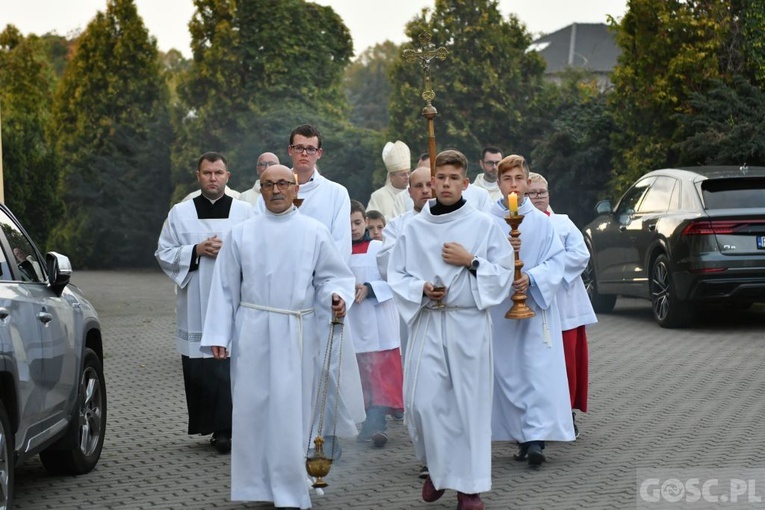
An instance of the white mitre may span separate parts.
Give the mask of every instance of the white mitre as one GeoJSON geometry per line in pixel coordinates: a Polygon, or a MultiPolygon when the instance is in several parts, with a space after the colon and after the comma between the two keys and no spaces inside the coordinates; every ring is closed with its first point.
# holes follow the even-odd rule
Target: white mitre
{"type": "Polygon", "coordinates": [[[382,158],[388,172],[391,173],[398,172],[404,170],[411,171],[411,160],[409,147],[403,141],[397,141],[394,143],[388,142],[384,147],[382,153],[382,158]]]}

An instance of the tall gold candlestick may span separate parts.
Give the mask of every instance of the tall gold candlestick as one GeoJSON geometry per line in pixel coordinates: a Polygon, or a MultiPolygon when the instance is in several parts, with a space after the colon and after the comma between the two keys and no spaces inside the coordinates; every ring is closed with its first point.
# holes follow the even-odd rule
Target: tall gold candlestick
{"type": "MultiPolygon", "coordinates": [[[[517,291],[510,297],[513,302],[512,306],[505,315],[505,319],[527,319],[535,316],[535,312],[529,308],[526,304],[527,297],[525,293],[517,291]]],[[[518,228],[525,216],[511,213],[503,219],[511,226],[510,236],[517,239],[520,235],[518,228]]],[[[515,271],[514,276],[514,281],[521,278],[521,269],[524,265],[519,256],[519,250],[514,250],[514,259],[515,257],[514,267],[515,271]]]]}

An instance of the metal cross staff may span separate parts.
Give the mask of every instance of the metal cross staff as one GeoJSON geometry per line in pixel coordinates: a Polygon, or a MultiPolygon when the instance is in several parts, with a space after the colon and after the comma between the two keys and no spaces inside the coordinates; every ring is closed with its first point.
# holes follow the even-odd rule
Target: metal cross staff
{"type": "Polygon", "coordinates": [[[423,31],[418,37],[420,43],[421,49],[416,51],[411,49],[407,49],[403,51],[402,55],[405,60],[410,63],[419,62],[424,74],[424,89],[421,96],[427,103],[423,109],[421,114],[428,120],[429,148],[431,175],[435,177],[435,170],[436,148],[434,126],[434,120],[437,115],[437,110],[431,103],[435,97],[435,93],[432,89],[430,75],[430,63],[435,57],[442,61],[447,58],[448,52],[443,46],[435,49],[426,49],[425,47],[429,45],[431,40],[431,34],[423,31]]]}

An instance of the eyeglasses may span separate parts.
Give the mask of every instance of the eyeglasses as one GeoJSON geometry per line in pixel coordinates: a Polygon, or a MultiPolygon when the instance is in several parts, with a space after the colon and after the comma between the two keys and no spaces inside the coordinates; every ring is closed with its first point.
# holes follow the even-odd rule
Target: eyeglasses
{"type": "Polygon", "coordinates": [[[299,154],[301,154],[304,152],[309,155],[315,155],[320,149],[311,146],[295,145],[290,145],[291,149],[299,154]]]}
{"type": "Polygon", "coordinates": [[[257,166],[260,167],[268,167],[276,165],[280,164],[279,163],[274,161],[268,161],[264,162],[261,162],[257,163],[257,166]]]}
{"type": "Polygon", "coordinates": [[[497,165],[501,162],[499,161],[483,161],[483,164],[487,166],[493,167],[494,166],[499,166],[497,165]]]}
{"type": "Polygon", "coordinates": [[[525,196],[533,199],[536,198],[544,198],[548,196],[549,192],[548,190],[543,190],[545,191],[533,192],[529,192],[525,193],[525,196]]]}
{"type": "Polygon", "coordinates": [[[288,186],[296,184],[295,182],[283,180],[280,180],[276,182],[271,181],[267,181],[261,182],[261,188],[270,192],[275,186],[279,189],[284,189],[288,188],[288,186]]]}

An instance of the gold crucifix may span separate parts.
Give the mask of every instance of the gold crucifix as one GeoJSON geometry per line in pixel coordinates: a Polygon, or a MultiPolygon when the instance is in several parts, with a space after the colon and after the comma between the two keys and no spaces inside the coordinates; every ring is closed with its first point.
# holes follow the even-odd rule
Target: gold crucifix
{"type": "Polygon", "coordinates": [[[419,62],[424,74],[424,89],[421,96],[426,102],[426,106],[422,109],[422,115],[428,120],[429,147],[431,175],[435,177],[435,168],[436,150],[434,126],[434,120],[437,115],[437,110],[431,103],[435,97],[435,93],[432,88],[431,84],[430,69],[430,62],[435,58],[443,61],[447,58],[448,52],[443,46],[435,49],[426,49],[431,40],[431,34],[424,32],[418,36],[421,48],[422,49],[418,50],[407,49],[402,52],[402,56],[407,62],[412,63],[419,62]]]}

